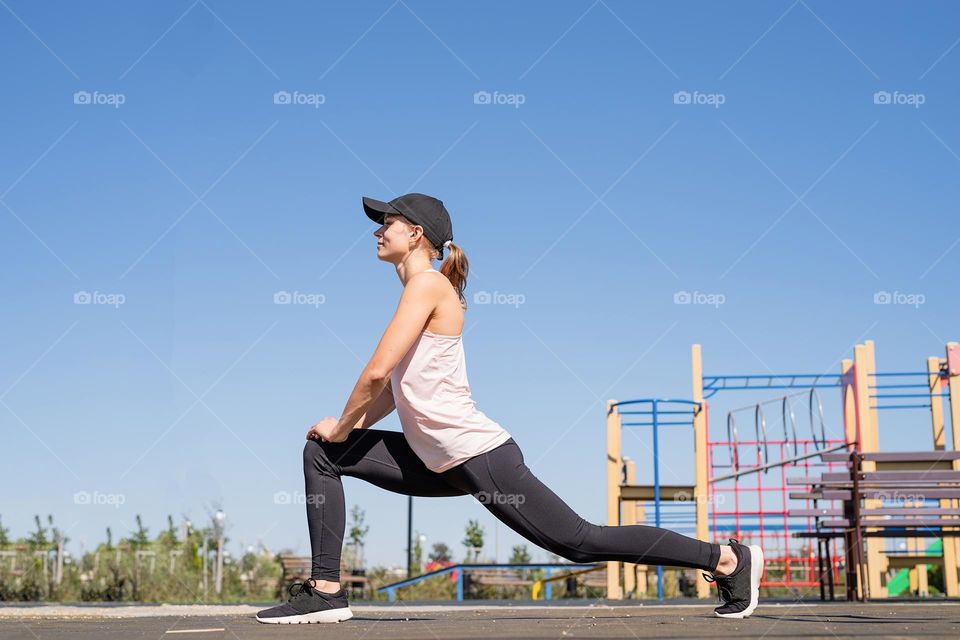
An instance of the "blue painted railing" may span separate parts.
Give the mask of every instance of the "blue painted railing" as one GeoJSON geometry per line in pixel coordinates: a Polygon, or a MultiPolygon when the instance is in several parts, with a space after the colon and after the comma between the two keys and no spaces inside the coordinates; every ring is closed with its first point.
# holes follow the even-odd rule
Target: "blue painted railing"
{"type": "MultiPolygon", "coordinates": [[[[378,593],[387,592],[389,601],[394,602],[396,589],[407,586],[438,576],[448,574],[454,571],[458,571],[456,578],[456,597],[457,601],[463,601],[463,584],[465,571],[476,569],[510,569],[514,570],[521,569],[544,569],[546,578],[551,577],[553,569],[569,569],[595,567],[595,564],[551,563],[515,564],[481,563],[475,564],[467,563],[452,565],[377,588],[378,593]]],[[[546,582],[545,599],[550,600],[552,595],[551,582],[546,582]]]]}

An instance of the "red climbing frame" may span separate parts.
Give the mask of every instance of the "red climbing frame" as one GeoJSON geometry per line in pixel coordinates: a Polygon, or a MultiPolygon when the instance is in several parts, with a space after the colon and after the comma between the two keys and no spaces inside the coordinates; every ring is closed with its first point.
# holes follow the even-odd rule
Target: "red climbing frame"
{"type": "MultiPolygon", "coordinates": [[[[722,543],[732,536],[744,544],[757,543],[764,549],[766,570],[760,586],[801,589],[820,586],[816,548],[814,540],[795,538],[792,534],[798,531],[811,531],[815,529],[814,518],[787,517],[790,509],[838,506],[834,501],[791,498],[790,493],[804,493],[802,485],[787,485],[787,477],[812,476],[832,469],[840,463],[822,463],[814,451],[846,445],[845,439],[749,440],[710,440],[708,413],[707,429],[708,492],[712,540],[722,543]],[[765,463],[761,454],[763,445],[780,456],[765,463]],[[734,454],[738,459],[739,476],[718,480],[732,472],[734,454]],[[753,450],[755,460],[747,465],[743,454],[753,450]],[[796,462],[775,464],[798,456],[808,456],[796,462]],[[766,463],[767,471],[749,471],[762,468],[766,463]]],[[[834,539],[830,544],[834,583],[840,582],[842,546],[834,539]]]]}

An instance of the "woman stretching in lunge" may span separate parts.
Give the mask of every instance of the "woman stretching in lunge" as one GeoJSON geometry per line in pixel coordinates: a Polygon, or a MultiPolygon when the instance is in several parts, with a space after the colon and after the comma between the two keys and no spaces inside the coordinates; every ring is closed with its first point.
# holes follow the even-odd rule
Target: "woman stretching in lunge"
{"type": "Polygon", "coordinates": [[[403,287],[397,310],[353,390],[339,420],[328,416],[310,428],[303,452],[306,495],[320,496],[306,505],[312,553],[312,574],[285,604],[258,612],[257,621],[268,623],[339,622],[353,617],[339,580],[340,554],[345,525],[345,503],[340,476],[357,477],[389,491],[412,496],[475,496],[493,514],[526,539],[575,563],[611,561],[704,569],[707,581],[715,581],[723,604],[715,609],[717,617],[746,618],[756,608],[764,555],[758,546],[744,546],[732,538],[729,545],[710,544],[669,530],[642,525],[599,526],[583,519],[528,470],[520,448],[507,431],[476,408],[467,379],[462,338],[465,305],[464,290],[469,265],[463,251],[453,243],[452,222],[441,200],[413,192],[386,202],[363,197],[364,211],[380,227],[375,233],[378,259],[393,264],[403,287]],[[396,408],[402,432],[369,429],[396,408]],[[451,253],[438,272],[430,261],[441,260],[446,247],[451,253]]]}

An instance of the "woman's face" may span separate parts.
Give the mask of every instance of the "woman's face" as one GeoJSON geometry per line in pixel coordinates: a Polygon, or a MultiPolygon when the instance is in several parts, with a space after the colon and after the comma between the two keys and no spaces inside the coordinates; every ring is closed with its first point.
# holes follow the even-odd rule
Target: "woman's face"
{"type": "Polygon", "coordinates": [[[377,251],[378,259],[396,264],[400,262],[409,252],[411,248],[411,233],[414,227],[402,216],[393,214],[387,214],[380,228],[373,233],[377,240],[377,251]]]}

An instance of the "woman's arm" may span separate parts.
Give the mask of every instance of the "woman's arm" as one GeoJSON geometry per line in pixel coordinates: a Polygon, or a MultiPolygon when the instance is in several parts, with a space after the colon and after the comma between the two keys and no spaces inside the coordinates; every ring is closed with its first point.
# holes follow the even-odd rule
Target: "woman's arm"
{"type": "Polygon", "coordinates": [[[375,401],[371,405],[354,427],[354,429],[365,429],[370,427],[378,422],[394,411],[395,406],[391,383],[388,378],[387,385],[375,401]]]}
{"type": "Polygon", "coordinates": [[[444,284],[439,278],[414,276],[406,284],[394,315],[370,360],[362,372],[346,404],[341,417],[335,426],[323,437],[336,442],[345,440],[350,431],[357,425],[390,382],[390,374],[411,347],[423,330],[445,291],[444,284]]]}

